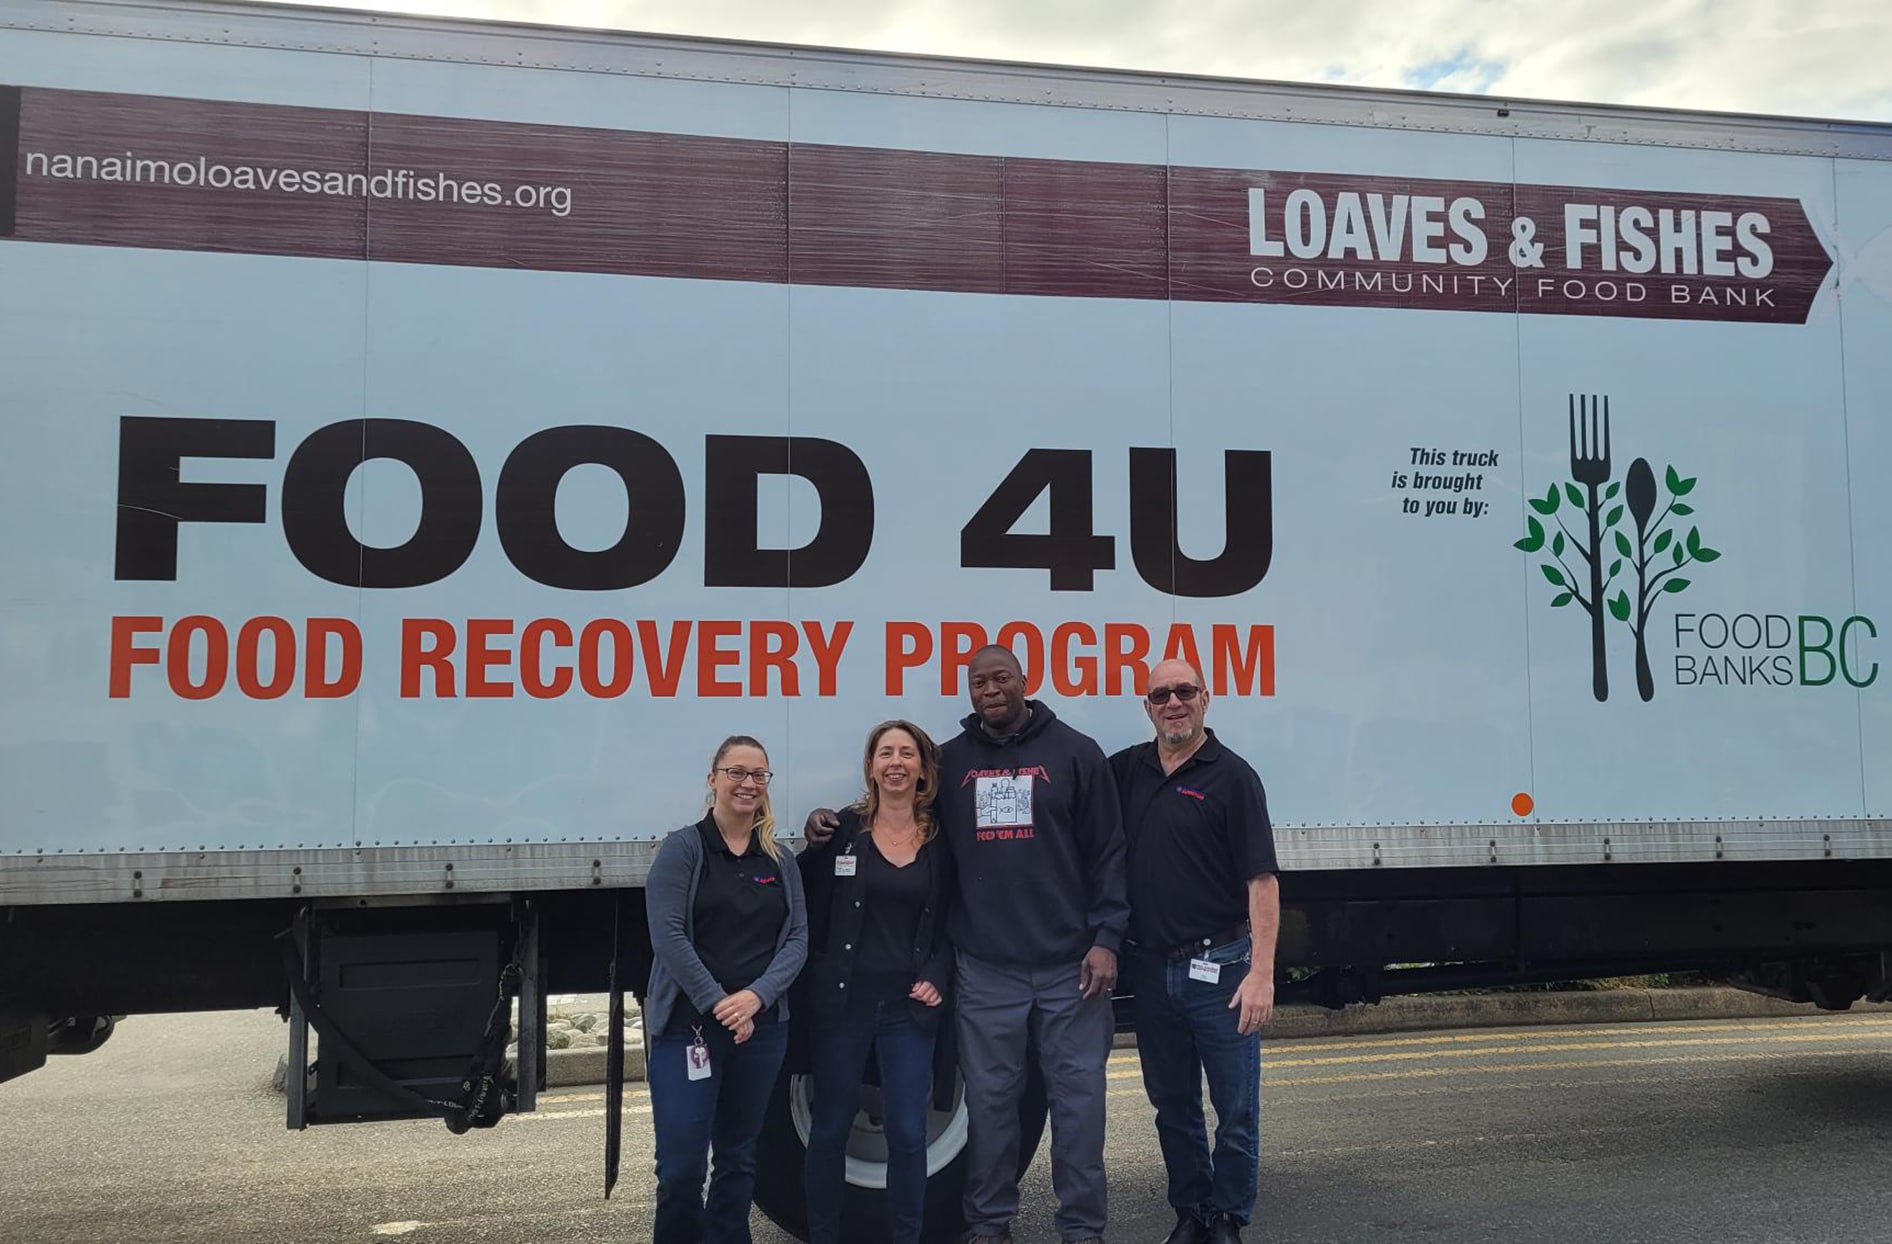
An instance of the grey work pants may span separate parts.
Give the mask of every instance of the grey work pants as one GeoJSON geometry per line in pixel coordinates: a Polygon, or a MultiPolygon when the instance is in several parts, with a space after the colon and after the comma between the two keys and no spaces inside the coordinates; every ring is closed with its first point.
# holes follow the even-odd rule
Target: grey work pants
{"type": "Polygon", "coordinates": [[[1081,962],[1033,967],[994,964],[959,953],[956,980],[957,1032],[969,1127],[968,1163],[963,1208],[973,1236],[998,1236],[1009,1230],[1019,1204],[1017,1176],[1020,1142],[1020,1109],[1028,1048],[1035,1048],[1049,1099],[1053,1185],[1059,1202],[1054,1224],[1064,1241],[1102,1237],[1108,1220],[1104,1144],[1107,1105],[1105,1072],[1115,1025],[1109,994],[1083,999],[1079,986],[1081,962]]]}

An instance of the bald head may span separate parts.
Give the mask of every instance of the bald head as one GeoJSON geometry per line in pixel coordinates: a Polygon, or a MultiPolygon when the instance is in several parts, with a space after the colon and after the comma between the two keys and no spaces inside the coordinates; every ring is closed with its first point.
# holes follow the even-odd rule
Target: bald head
{"type": "Polygon", "coordinates": [[[1187,750],[1197,745],[1203,737],[1205,716],[1210,697],[1199,671],[1190,663],[1177,659],[1167,659],[1155,665],[1149,680],[1149,694],[1143,705],[1155,729],[1159,744],[1166,749],[1187,750]]]}
{"type": "Polygon", "coordinates": [[[1022,666],[1013,652],[1008,648],[999,644],[988,644],[975,651],[969,660],[969,668],[979,666],[983,662],[998,662],[1008,667],[1013,673],[1022,675],[1022,666]]]}

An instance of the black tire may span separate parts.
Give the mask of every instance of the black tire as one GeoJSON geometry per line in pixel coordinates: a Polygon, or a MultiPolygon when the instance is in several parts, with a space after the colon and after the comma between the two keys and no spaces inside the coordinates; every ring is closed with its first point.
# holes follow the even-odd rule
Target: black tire
{"type": "MultiPolygon", "coordinates": [[[[794,1096],[801,1078],[784,1071],[772,1096],[758,1144],[755,1206],[773,1223],[799,1240],[808,1238],[803,1176],[805,1143],[795,1120],[794,1096]]],[[[963,1146],[927,1182],[923,1244],[944,1244],[964,1238],[963,1193],[966,1157],[963,1146]]],[[[889,1237],[885,1190],[849,1184],[844,1188],[841,1237],[845,1244],[882,1244],[889,1237]]],[[[1035,1062],[1028,1066],[1025,1094],[1021,1106],[1021,1138],[1018,1172],[1021,1178],[1031,1163],[1045,1131],[1048,1107],[1044,1084],[1035,1062]]]]}

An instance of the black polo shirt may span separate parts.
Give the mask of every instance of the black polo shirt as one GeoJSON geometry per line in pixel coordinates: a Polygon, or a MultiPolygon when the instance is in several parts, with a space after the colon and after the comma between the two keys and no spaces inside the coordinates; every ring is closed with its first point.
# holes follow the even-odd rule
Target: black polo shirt
{"type": "Polygon", "coordinates": [[[1247,881],[1279,870],[1263,785],[1250,764],[1220,744],[1211,730],[1198,750],[1173,773],[1165,775],[1154,740],[1127,748],[1110,758],[1122,803],[1127,841],[1132,936],[1145,948],[1165,951],[1229,928],[1247,919],[1247,881]]]}
{"type": "Polygon", "coordinates": [[[727,994],[747,988],[766,971],[773,959],[789,907],[778,861],[769,857],[755,837],[741,856],[733,855],[710,814],[698,826],[704,850],[692,913],[694,946],[705,967],[727,994]]]}

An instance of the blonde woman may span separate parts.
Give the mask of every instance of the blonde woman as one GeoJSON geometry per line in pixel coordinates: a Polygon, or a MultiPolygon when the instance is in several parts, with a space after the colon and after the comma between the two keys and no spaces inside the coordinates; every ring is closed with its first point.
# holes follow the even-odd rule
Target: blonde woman
{"type": "Polygon", "coordinates": [[[646,883],[647,914],[654,957],[645,1010],[658,1187],[653,1238],[656,1244],[748,1244],[757,1138],[787,1045],[787,993],[808,955],[805,910],[799,871],[776,843],[768,790],[772,775],[763,745],[749,736],[732,736],[717,749],[708,776],[710,809],[700,822],[673,831],[661,845],[646,883]]]}
{"type": "Polygon", "coordinates": [[[845,1152],[870,1046],[877,1053],[891,1223],[859,1224],[853,1232],[917,1244],[922,1226],[926,1186],[926,1125],[929,1101],[951,1096],[953,1049],[938,1040],[954,966],[945,923],[953,884],[952,858],[939,837],[933,802],[939,786],[937,749],[923,730],[907,721],[888,721],[869,732],[863,762],[865,795],[842,814],[835,835],[798,857],[809,902],[811,959],[804,987],[809,1043],[814,1091],[804,1173],[810,1244],[832,1244],[840,1238],[845,1152]]]}

